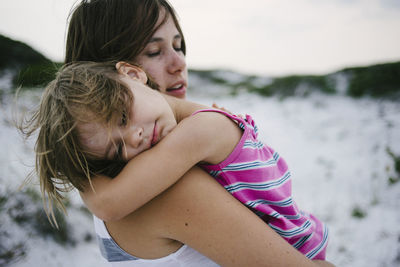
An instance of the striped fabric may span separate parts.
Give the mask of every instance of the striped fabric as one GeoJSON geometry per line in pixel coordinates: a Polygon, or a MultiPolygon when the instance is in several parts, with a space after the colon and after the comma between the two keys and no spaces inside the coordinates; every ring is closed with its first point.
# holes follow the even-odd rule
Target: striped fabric
{"type": "Polygon", "coordinates": [[[268,218],[267,224],[293,246],[309,258],[324,260],[328,239],[328,232],[326,226],[313,215],[300,210],[292,199],[291,184],[291,176],[286,163],[276,151],[260,142],[257,138],[257,126],[248,114],[245,119],[219,110],[208,109],[197,111],[194,115],[200,112],[219,112],[237,122],[239,127],[243,129],[243,136],[233,152],[222,163],[215,165],[201,165],[209,173],[236,198],[256,213],[259,217],[268,218]]]}

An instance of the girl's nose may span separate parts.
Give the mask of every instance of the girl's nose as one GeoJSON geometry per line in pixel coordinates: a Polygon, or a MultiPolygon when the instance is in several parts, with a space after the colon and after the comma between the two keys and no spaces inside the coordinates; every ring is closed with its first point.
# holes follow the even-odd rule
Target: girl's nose
{"type": "Polygon", "coordinates": [[[172,74],[179,73],[185,70],[186,66],[186,62],[184,54],[182,52],[173,50],[174,51],[171,51],[169,58],[168,67],[168,71],[172,74]]]}
{"type": "Polygon", "coordinates": [[[142,144],[143,140],[143,128],[141,127],[136,127],[132,128],[127,131],[124,139],[126,144],[128,148],[131,147],[137,149],[142,144]]]}
{"type": "Polygon", "coordinates": [[[135,127],[129,129],[125,132],[123,137],[124,141],[124,146],[123,159],[127,161],[128,161],[134,157],[139,153],[144,150],[143,146],[142,146],[144,139],[143,128],[139,127],[135,127]]]}

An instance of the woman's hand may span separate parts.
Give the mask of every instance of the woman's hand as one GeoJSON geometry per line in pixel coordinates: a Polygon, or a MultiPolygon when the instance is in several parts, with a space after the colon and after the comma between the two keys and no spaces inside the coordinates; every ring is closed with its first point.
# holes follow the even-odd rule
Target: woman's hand
{"type": "Polygon", "coordinates": [[[218,106],[216,103],[213,103],[212,106],[213,108],[221,110],[230,114],[231,114],[233,113],[223,107],[218,106]]]}

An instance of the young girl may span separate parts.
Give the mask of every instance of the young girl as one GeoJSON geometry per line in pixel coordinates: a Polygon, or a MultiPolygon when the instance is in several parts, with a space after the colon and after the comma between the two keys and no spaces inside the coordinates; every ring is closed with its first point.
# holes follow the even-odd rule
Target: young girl
{"type": "Polygon", "coordinates": [[[163,95],[147,86],[147,76],[140,68],[126,63],[96,63],[84,62],[71,64],[60,71],[56,79],[47,87],[36,117],[36,127],[40,128],[36,150],[39,174],[42,186],[51,200],[61,205],[58,184],[65,185],[71,184],[80,190],[84,188],[92,175],[105,174],[116,177],[103,186],[96,186],[94,194],[98,204],[110,209],[118,209],[124,216],[140,207],[176,181],[195,164],[199,164],[234,196],[263,219],[273,229],[293,246],[310,259],[324,260],[328,235],[326,227],[315,217],[298,209],[291,197],[290,173],[285,162],[275,151],[261,143],[257,138],[257,128],[248,114],[245,119],[198,104],[163,95]]]}

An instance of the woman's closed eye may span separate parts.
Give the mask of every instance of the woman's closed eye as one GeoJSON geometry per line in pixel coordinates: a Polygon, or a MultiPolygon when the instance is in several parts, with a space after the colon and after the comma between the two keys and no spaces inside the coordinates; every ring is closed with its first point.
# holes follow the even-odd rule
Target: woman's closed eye
{"type": "Polygon", "coordinates": [[[182,41],[182,37],[180,35],[176,35],[174,38],[174,40],[172,44],[173,47],[176,52],[182,52],[182,46],[183,42],[182,41]]]}
{"type": "MultiPolygon", "coordinates": [[[[157,49],[159,50],[152,50],[147,52],[146,55],[151,58],[154,57],[156,57],[162,54],[163,53],[162,49],[157,49]]],[[[182,48],[181,43],[180,41],[178,44],[173,46],[173,49],[177,52],[182,52],[182,48]]]]}
{"type": "Polygon", "coordinates": [[[151,57],[155,57],[160,55],[161,54],[161,50],[157,50],[159,51],[149,52],[148,51],[147,56],[151,58],[151,57]]]}
{"type": "Polygon", "coordinates": [[[182,47],[180,46],[178,47],[174,47],[174,50],[177,52],[182,52],[182,47]]]}

